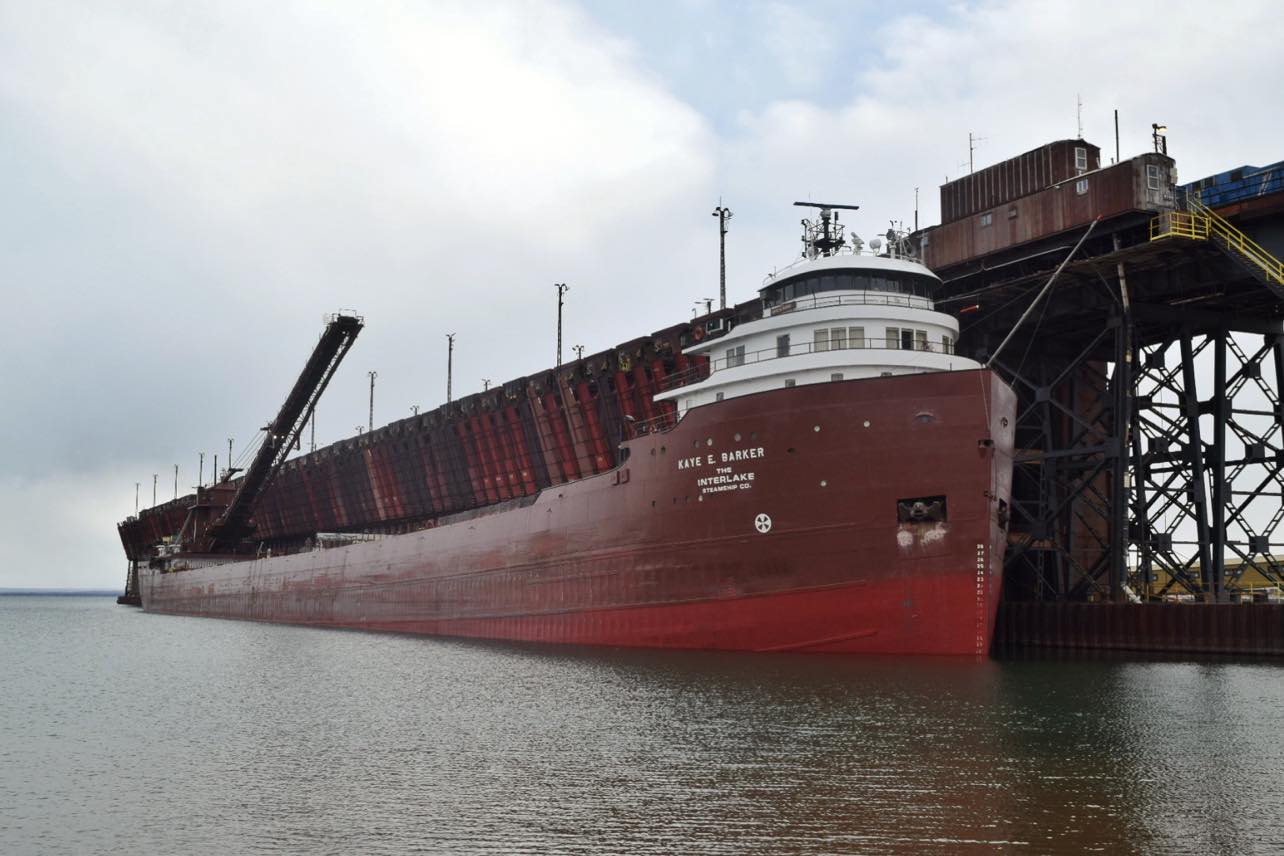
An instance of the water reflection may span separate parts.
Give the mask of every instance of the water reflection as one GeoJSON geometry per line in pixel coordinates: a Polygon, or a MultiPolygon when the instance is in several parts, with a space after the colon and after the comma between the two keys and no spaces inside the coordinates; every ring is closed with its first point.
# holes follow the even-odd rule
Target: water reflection
{"type": "Polygon", "coordinates": [[[1273,852],[1284,831],[1277,782],[1284,765],[1278,740],[1284,690],[1279,665],[1071,658],[986,659],[874,658],[581,649],[438,640],[156,616],[90,604],[25,614],[0,604],[2,657],[28,644],[19,693],[0,699],[0,746],[5,760],[43,775],[23,778],[6,762],[0,781],[0,826],[21,852],[191,852],[692,853],[1273,852]],[[13,702],[15,697],[46,699],[39,708],[13,702]]]}

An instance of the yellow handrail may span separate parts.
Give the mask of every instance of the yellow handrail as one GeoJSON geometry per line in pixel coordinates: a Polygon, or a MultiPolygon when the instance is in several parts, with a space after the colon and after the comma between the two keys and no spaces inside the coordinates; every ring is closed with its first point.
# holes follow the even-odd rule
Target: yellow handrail
{"type": "Polygon", "coordinates": [[[1206,240],[1209,236],[1209,226],[1207,218],[1184,211],[1171,211],[1163,213],[1151,220],[1151,241],[1165,238],[1176,237],[1194,240],[1206,240]]]}
{"type": "Polygon", "coordinates": [[[1150,237],[1152,241],[1168,238],[1184,238],[1190,240],[1206,240],[1212,237],[1229,250],[1236,253],[1262,270],[1270,280],[1277,284],[1284,285],[1284,264],[1224,218],[1192,196],[1186,201],[1190,210],[1186,211],[1177,210],[1165,212],[1152,219],[1150,226],[1150,237]]]}
{"type": "Polygon", "coordinates": [[[1278,284],[1284,284],[1284,263],[1276,258],[1223,217],[1197,200],[1192,198],[1189,202],[1193,212],[1203,216],[1210,226],[1212,234],[1225,242],[1232,249],[1238,252],[1263,269],[1270,278],[1278,284]]]}

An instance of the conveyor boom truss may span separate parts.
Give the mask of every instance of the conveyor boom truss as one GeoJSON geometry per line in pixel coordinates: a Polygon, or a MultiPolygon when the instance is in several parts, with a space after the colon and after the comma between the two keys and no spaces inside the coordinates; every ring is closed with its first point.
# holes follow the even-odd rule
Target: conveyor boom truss
{"type": "Polygon", "coordinates": [[[265,429],[266,435],[231,502],[206,533],[201,552],[230,551],[253,530],[250,520],[259,499],[275,477],[299,438],[320,397],[363,326],[363,320],[356,315],[339,314],[331,316],[313,352],[274,420],[265,429]]]}

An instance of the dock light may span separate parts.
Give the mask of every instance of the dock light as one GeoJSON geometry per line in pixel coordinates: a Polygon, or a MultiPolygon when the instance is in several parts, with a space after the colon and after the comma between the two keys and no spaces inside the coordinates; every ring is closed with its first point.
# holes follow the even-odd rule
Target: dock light
{"type": "Polygon", "coordinates": [[[1159,123],[1152,123],[1153,140],[1155,152],[1167,155],[1166,135],[1168,130],[1166,125],[1159,123]]]}

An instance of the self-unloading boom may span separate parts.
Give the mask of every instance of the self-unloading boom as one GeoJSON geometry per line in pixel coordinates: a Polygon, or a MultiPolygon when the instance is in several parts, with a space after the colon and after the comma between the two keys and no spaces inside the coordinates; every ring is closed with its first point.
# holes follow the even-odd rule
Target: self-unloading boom
{"type": "Polygon", "coordinates": [[[264,430],[266,435],[252,462],[246,470],[238,490],[221,514],[206,530],[196,546],[195,552],[204,553],[230,551],[254,530],[250,520],[256,504],[297,442],[320,397],[363,326],[363,319],[355,315],[341,313],[331,316],[313,352],[274,420],[264,430]]]}

